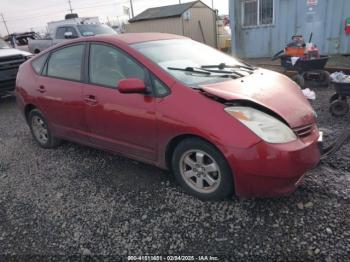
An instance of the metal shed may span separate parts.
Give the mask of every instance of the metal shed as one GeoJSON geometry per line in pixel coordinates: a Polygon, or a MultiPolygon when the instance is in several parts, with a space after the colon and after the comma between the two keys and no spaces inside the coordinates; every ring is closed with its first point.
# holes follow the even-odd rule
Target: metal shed
{"type": "Polygon", "coordinates": [[[350,0],[245,0],[229,0],[230,10],[230,17],[232,33],[232,52],[238,56],[244,58],[249,58],[270,57],[274,54],[282,49],[287,43],[291,41],[291,36],[296,34],[304,36],[305,40],[309,40],[309,35],[313,32],[313,38],[312,42],[318,45],[323,54],[350,54],[350,35],[346,33],[346,22],[350,15],[350,0]]]}
{"type": "Polygon", "coordinates": [[[145,32],[154,32],[169,33],[186,36],[198,41],[209,45],[213,47],[217,47],[216,20],[216,12],[201,1],[195,1],[182,4],[172,5],[153,8],[148,9],[131,19],[126,26],[126,33],[145,32]]]}

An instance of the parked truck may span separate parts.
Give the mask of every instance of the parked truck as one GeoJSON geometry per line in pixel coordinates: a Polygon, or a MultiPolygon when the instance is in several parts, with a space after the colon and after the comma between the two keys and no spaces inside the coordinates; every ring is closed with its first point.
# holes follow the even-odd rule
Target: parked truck
{"type": "Polygon", "coordinates": [[[13,91],[15,87],[15,81],[19,66],[33,55],[31,53],[16,49],[11,47],[2,39],[0,39],[0,97],[8,93],[9,91],[13,91]]]}
{"type": "Polygon", "coordinates": [[[117,34],[113,29],[106,25],[100,23],[98,17],[75,17],[59,21],[52,22],[48,23],[48,27],[49,37],[44,39],[34,40],[30,40],[28,45],[29,51],[35,54],[39,53],[44,50],[52,46],[67,40],[82,37],[84,37],[102,34],[117,34]]]}

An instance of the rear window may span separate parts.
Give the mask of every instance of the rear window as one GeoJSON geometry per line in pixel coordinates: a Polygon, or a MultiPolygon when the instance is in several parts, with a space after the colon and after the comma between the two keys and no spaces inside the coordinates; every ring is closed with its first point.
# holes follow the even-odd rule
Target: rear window
{"type": "Polygon", "coordinates": [[[64,79],[77,81],[81,80],[81,69],[82,61],[84,46],[82,45],[74,45],[76,46],[71,46],[63,48],[53,52],[50,57],[48,64],[47,71],[47,75],[53,77],[64,79]]]}
{"type": "Polygon", "coordinates": [[[45,54],[40,56],[32,61],[32,65],[35,72],[40,75],[42,72],[42,70],[46,62],[48,55],[48,53],[45,54]]]}
{"type": "Polygon", "coordinates": [[[64,35],[66,31],[66,28],[64,27],[59,27],[61,28],[57,28],[56,33],[56,39],[65,39],[64,35]]]}

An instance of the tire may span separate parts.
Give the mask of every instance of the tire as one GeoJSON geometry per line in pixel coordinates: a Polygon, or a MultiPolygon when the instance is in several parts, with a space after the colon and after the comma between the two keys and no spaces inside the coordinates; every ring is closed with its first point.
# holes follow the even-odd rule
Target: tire
{"type": "Polygon", "coordinates": [[[293,76],[292,79],[294,82],[298,84],[301,89],[303,89],[305,86],[305,81],[303,75],[297,74],[293,76]]]}
{"type": "Polygon", "coordinates": [[[348,102],[347,104],[346,100],[339,100],[339,99],[337,100],[332,102],[330,107],[330,111],[332,115],[336,117],[340,117],[344,116],[348,113],[350,108],[348,102]]]}
{"type": "Polygon", "coordinates": [[[39,110],[35,109],[33,109],[29,114],[28,119],[28,123],[30,127],[31,132],[34,139],[39,146],[46,149],[49,149],[57,147],[61,142],[61,140],[54,137],[51,130],[50,129],[47,121],[43,115],[39,110]]]}
{"type": "Polygon", "coordinates": [[[340,95],[339,97],[339,94],[335,93],[336,94],[332,95],[329,101],[331,103],[339,99],[340,95]]]}
{"type": "Polygon", "coordinates": [[[202,200],[218,200],[223,199],[232,195],[234,191],[234,186],[232,172],[224,156],[212,145],[198,138],[192,138],[182,141],[176,148],[172,157],[172,170],[178,183],[190,194],[202,200]]]}
{"type": "Polygon", "coordinates": [[[320,83],[319,83],[321,86],[328,87],[330,86],[330,74],[329,72],[324,70],[319,70],[321,71],[318,71],[320,75],[320,83]]]}

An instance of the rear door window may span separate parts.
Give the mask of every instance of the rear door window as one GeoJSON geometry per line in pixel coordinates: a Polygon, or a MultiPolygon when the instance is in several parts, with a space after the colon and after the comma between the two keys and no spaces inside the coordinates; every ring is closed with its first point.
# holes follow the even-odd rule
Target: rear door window
{"type": "Polygon", "coordinates": [[[42,70],[46,62],[47,58],[49,54],[50,53],[45,53],[47,54],[41,55],[41,56],[37,58],[32,61],[32,65],[35,72],[40,75],[42,72],[42,70]]]}
{"type": "Polygon", "coordinates": [[[76,45],[72,46],[66,47],[53,52],[50,57],[48,62],[47,69],[47,76],[55,77],[69,80],[80,81],[81,77],[82,61],[84,49],[84,45],[76,45]]]}

